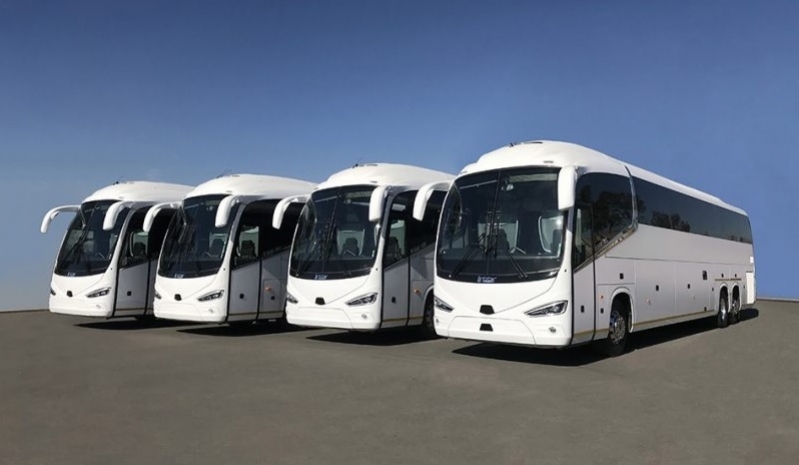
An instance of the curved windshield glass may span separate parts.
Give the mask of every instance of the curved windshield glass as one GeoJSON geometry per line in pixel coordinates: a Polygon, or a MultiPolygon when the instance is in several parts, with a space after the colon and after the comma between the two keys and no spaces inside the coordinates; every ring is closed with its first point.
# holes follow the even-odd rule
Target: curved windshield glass
{"type": "Polygon", "coordinates": [[[70,224],[58,255],[56,266],[54,271],[56,275],[69,276],[85,276],[103,273],[108,267],[113,257],[117,242],[128,211],[127,207],[122,209],[117,216],[113,229],[109,231],[103,230],[103,224],[106,212],[115,201],[109,200],[105,201],[87,202],[82,204],[78,213],[70,224]]]}
{"type": "Polygon", "coordinates": [[[158,272],[160,276],[175,278],[186,278],[213,275],[220,269],[223,263],[232,225],[239,206],[232,207],[227,224],[220,228],[215,227],[215,220],[219,204],[226,195],[214,195],[186,199],[170,223],[163,246],[158,272]]]}
{"type": "Polygon", "coordinates": [[[497,170],[464,176],[453,183],[443,208],[437,250],[437,275],[450,280],[485,283],[530,281],[549,278],[556,274],[562,260],[565,213],[557,210],[557,181],[559,169],[534,167],[497,170]]]}
{"type": "Polygon", "coordinates": [[[292,248],[290,267],[291,276],[309,279],[339,279],[367,275],[375,261],[378,229],[377,224],[369,221],[369,205],[374,186],[349,186],[322,190],[313,193],[301,214],[292,248]]]}

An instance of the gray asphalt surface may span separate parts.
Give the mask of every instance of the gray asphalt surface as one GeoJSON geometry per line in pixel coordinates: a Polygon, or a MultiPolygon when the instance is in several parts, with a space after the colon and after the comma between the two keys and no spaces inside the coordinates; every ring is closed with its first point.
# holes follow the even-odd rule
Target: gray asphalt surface
{"type": "Polygon", "coordinates": [[[242,332],[223,327],[80,319],[41,312],[0,314],[0,464],[287,464],[310,463],[373,464],[444,463],[661,464],[799,464],[799,303],[762,302],[737,326],[713,331],[701,322],[635,334],[630,352],[616,359],[597,358],[591,350],[548,351],[446,340],[421,340],[408,332],[362,335],[326,330],[279,331],[260,325],[242,332]]]}

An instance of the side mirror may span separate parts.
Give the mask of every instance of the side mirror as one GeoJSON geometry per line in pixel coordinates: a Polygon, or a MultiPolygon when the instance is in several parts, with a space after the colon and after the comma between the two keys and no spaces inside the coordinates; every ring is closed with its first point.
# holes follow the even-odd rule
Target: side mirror
{"type": "Polygon", "coordinates": [[[80,205],[69,205],[67,206],[60,206],[52,209],[46,213],[41,224],[40,228],[40,232],[44,234],[49,230],[49,227],[52,221],[59,213],[64,212],[73,212],[77,213],[80,209],[80,205]]]}
{"type": "Polygon", "coordinates": [[[440,181],[426,184],[419,189],[415,198],[413,206],[413,217],[418,221],[422,221],[427,207],[427,203],[435,190],[445,191],[449,189],[453,181],[440,181]]]}
{"type": "Polygon", "coordinates": [[[114,227],[118,216],[122,209],[133,205],[133,202],[127,201],[118,201],[110,206],[106,212],[103,223],[103,230],[107,231],[111,231],[114,227]]]}
{"type": "Polygon", "coordinates": [[[577,172],[577,168],[572,165],[561,168],[558,178],[557,194],[558,196],[558,210],[566,210],[572,208],[575,203],[575,191],[577,172]]]}
{"type": "Polygon", "coordinates": [[[279,201],[274,210],[272,220],[272,227],[277,230],[281,228],[284,215],[291,203],[305,203],[310,199],[310,195],[298,195],[295,196],[284,198],[279,201]]]}
{"type": "Polygon", "coordinates": [[[389,186],[378,186],[371,194],[369,208],[369,222],[381,222],[384,200],[391,187],[389,186]]]}
{"type": "Polygon", "coordinates": [[[237,196],[233,195],[229,195],[221,200],[216,213],[214,226],[217,228],[221,228],[227,225],[229,218],[230,212],[234,204],[239,200],[237,196]]]}
{"type": "Polygon", "coordinates": [[[161,210],[166,209],[175,209],[180,208],[181,202],[168,202],[154,205],[146,213],[142,228],[145,232],[149,232],[156,217],[161,210]]]}

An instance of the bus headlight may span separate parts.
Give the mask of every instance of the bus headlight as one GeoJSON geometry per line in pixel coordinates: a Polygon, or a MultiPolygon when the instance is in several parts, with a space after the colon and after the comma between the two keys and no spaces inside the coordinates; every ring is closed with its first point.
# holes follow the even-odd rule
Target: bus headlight
{"type": "Polygon", "coordinates": [[[155,292],[154,290],[154,295],[155,299],[160,300],[162,299],[162,297],[160,293],[156,290],[155,292]]]}
{"type": "Polygon", "coordinates": [[[95,298],[104,296],[108,295],[111,289],[112,288],[109,287],[101,289],[92,292],[86,295],[87,298],[95,298]]]}
{"type": "Polygon", "coordinates": [[[533,317],[540,316],[554,315],[563,314],[566,310],[568,306],[568,301],[561,301],[553,303],[524,312],[525,315],[533,317]]]}
{"type": "Polygon", "coordinates": [[[50,295],[55,296],[56,294],[56,293],[52,287],[50,287],[50,295]]]}
{"type": "Polygon", "coordinates": [[[373,293],[364,295],[352,300],[347,302],[347,306],[360,306],[367,305],[373,303],[377,300],[378,293],[373,293]]]}
{"type": "Polygon", "coordinates": [[[293,304],[297,304],[298,302],[298,301],[293,295],[288,292],[286,294],[286,301],[289,303],[293,304]]]}
{"type": "Polygon", "coordinates": [[[222,298],[224,294],[224,290],[219,290],[204,295],[198,298],[197,300],[201,302],[205,302],[222,298]]]}
{"type": "Polygon", "coordinates": [[[434,296],[434,306],[439,309],[447,312],[451,312],[454,308],[439,298],[434,296]]]}

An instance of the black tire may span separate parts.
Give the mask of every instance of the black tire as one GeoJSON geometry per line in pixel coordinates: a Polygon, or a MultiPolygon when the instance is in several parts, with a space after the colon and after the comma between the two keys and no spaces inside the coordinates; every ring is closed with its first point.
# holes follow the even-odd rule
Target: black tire
{"type": "Polygon", "coordinates": [[[423,315],[421,327],[420,331],[425,338],[434,338],[438,336],[435,329],[433,296],[431,294],[426,301],[423,315]]]}
{"type": "Polygon", "coordinates": [[[137,322],[144,323],[151,323],[155,321],[156,319],[154,315],[150,314],[145,314],[147,315],[142,315],[134,316],[134,318],[137,322]]]}
{"type": "Polygon", "coordinates": [[[716,327],[721,329],[725,328],[729,325],[730,321],[729,316],[729,308],[727,302],[726,294],[721,294],[719,301],[719,309],[716,318],[716,327]]]}
{"type": "Polygon", "coordinates": [[[608,357],[615,357],[624,353],[629,336],[629,315],[625,307],[619,299],[615,299],[612,305],[609,324],[609,333],[607,338],[598,342],[598,348],[602,354],[608,357]]]}
{"type": "Polygon", "coordinates": [[[729,323],[732,324],[736,324],[741,321],[741,305],[739,297],[734,297],[730,308],[729,323]]]}

